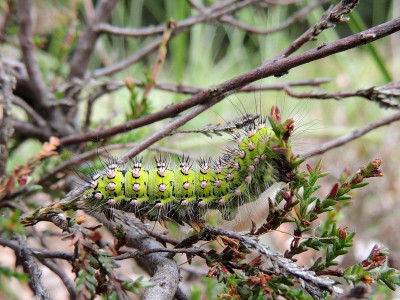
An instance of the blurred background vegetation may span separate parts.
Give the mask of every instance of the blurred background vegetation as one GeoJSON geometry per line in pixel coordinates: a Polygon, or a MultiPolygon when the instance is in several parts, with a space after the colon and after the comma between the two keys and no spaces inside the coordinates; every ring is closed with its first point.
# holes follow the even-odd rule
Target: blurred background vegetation
{"type": "MultiPolygon", "coordinates": [[[[257,67],[266,59],[271,59],[302,33],[317,22],[330,4],[326,3],[313,9],[304,19],[284,30],[267,35],[249,33],[230,25],[217,22],[196,24],[187,31],[172,38],[168,45],[167,56],[156,82],[173,82],[184,85],[207,88],[257,67]]],[[[344,267],[365,258],[375,243],[383,244],[391,250],[391,266],[400,269],[400,233],[398,223],[400,185],[399,122],[376,130],[339,148],[333,149],[323,155],[324,169],[332,173],[324,180],[335,183],[347,166],[353,172],[361,165],[378,157],[383,159],[384,178],[375,180],[368,186],[355,194],[353,204],[343,209],[343,224],[356,232],[355,246],[344,267]]],[[[273,91],[257,91],[232,95],[184,126],[184,129],[196,129],[210,123],[222,123],[233,119],[242,113],[262,110],[265,115],[273,104],[278,104],[285,117],[294,117],[298,123],[294,144],[296,154],[391,114],[393,110],[380,108],[377,104],[358,97],[344,99],[340,101],[297,99],[290,97],[283,90],[273,91]]],[[[273,77],[258,81],[257,85],[327,77],[328,82],[318,87],[296,87],[297,92],[317,91],[321,89],[331,92],[350,90],[382,85],[399,80],[400,74],[400,35],[397,33],[373,43],[295,68],[280,78],[273,77]]],[[[96,4],[86,0],[60,1],[43,0],[33,2],[35,54],[46,83],[62,97],[60,86],[68,75],[70,59],[74,52],[77,40],[96,4]]],[[[113,12],[110,23],[116,26],[138,28],[163,23],[171,19],[179,21],[199,12],[185,0],[164,1],[160,0],[121,1],[113,12]]],[[[390,0],[363,0],[352,13],[348,22],[322,32],[316,41],[307,43],[301,51],[313,48],[379,24],[400,15],[400,3],[390,0]]],[[[122,60],[144,48],[154,41],[154,36],[132,38],[101,34],[90,60],[89,72],[122,60]]],[[[94,128],[112,112],[116,112],[105,127],[120,124],[131,118],[136,106],[132,101],[144,93],[140,88],[131,89],[124,87],[101,97],[95,104],[90,128],[94,128]]],[[[237,19],[260,28],[275,28],[295,12],[314,1],[306,0],[290,5],[274,5],[267,8],[252,6],[240,10],[234,15],[237,19]]],[[[208,138],[198,134],[188,135],[176,135],[164,139],[156,145],[182,151],[193,156],[216,156],[228,142],[229,136],[208,138]]],[[[79,116],[84,120],[87,100],[100,83],[109,81],[122,82],[130,77],[146,82],[158,56],[154,53],[112,76],[97,78],[87,82],[81,95],[79,116]]],[[[34,139],[25,140],[16,135],[12,140],[8,171],[25,162],[34,153],[40,150],[42,143],[34,139]]],[[[21,55],[17,43],[18,25],[13,17],[2,35],[1,55],[20,61],[21,55]]],[[[169,104],[184,100],[189,96],[153,89],[149,96],[147,113],[158,111],[169,104]]],[[[162,121],[143,128],[112,137],[106,144],[140,141],[164,125],[162,121]]],[[[74,155],[70,150],[63,150],[62,155],[44,163],[29,179],[33,182],[63,160],[74,155]]],[[[291,237],[278,234],[267,243],[277,248],[291,237]]],[[[0,5],[0,16],[4,19],[10,6],[14,6],[14,1],[3,1],[0,5]]],[[[23,110],[13,105],[12,115],[19,119],[28,120],[23,110]]],[[[88,142],[86,150],[98,147],[98,142],[88,142]]],[[[60,184],[58,178],[54,178],[45,185],[60,184]]],[[[217,1],[202,0],[202,5],[209,6],[217,1]]],[[[314,165],[321,156],[311,158],[309,164],[314,165]]],[[[192,299],[200,299],[195,295],[200,291],[195,287],[192,299]]],[[[144,155],[151,160],[152,151],[144,155]]],[[[119,156],[124,151],[111,153],[119,156]]],[[[53,193],[60,198],[63,193],[53,193]]]]}

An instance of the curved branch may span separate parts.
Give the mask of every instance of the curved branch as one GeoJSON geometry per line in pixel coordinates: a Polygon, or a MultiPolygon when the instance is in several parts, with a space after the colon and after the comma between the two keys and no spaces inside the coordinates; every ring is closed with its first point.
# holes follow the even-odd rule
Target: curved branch
{"type": "Polygon", "coordinates": [[[330,99],[341,100],[345,98],[354,97],[361,97],[368,100],[378,103],[381,107],[388,108],[400,109],[400,102],[396,98],[400,97],[400,83],[398,82],[396,83],[390,83],[386,85],[382,86],[366,88],[353,91],[342,91],[331,93],[324,91],[309,92],[301,93],[297,93],[292,90],[287,86],[285,88],[285,92],[290,96],[296,98],[305,99],[330,99]]]}
{"type": "MultiPolygon", "coordinates": [[[[153,299],[173,299],[173,298],[178,287],[180,276],[177,264],[174,260],[167,258],[168,253],[151,253],[144,256],[143,259],[139,260],[140,266],[148,270],[152,276],[150,281],[156,283],[155,286],[147,288],[145,291],[142,299],[148,300],[153,299]]],[[[140,221],[135,219],[120,211],[115,211],[113,214],[113,220],[109,220],[104,217],[104,215],[95,215],[95,217],[107,227],[112,232],[116,226],[122,226],[127,238],[127,246],[138,249],[140,251],[152,251],[152,249],[158,249],[163,248],[163,245],[152,238],[148,236],[146,232],[140,229],[143,225],[140,221]],[[139,227],[134,226],[136,223],[140,223],[139,227]]]]}
{"type": "Polygon", "coordinates": [[[280,76],[286,73],[292,68],[341,52],[375,41],[400,30],[400,17],[392,20],[359,33],[338,40],[320,47],[315,48],[296,55],[272,61],[237,77],[231,79],[212,88],[202,92],[182,102],[175,105],[171,105],[156,113],[133,120],[127,122],[123,124],[98,132],[93,132],[65,137],[60,140],[60,145],[63,146],[102,138],[131,130],[166,118],[170,118],[189,108],[199,104],[208,103],[215,100],[215,96],[220,96],[219,101],[226,97],[223,95],[235,90],[257,80],[271,76],[280,76]]]}
{"type": "Polygon", "coordinates": [[[303,21],[312,10],[317,7],[326,3],[331,2],[330,0],[317,0],[311,4],[297,11],[291,16],[288,18],[281,24],[275,27],[265,29],[252,26],[228,16],[224,16],[220,18],[220,21],[231,25],[249,32],[262,35],[267,35],[275,33],[283,30],[287,28],[297,22],[303,21]]]}
{"type": "Polygon", "coordinates": [[[341,146],[351,141],[356,139],[365,134],[373,130],[382,126],[388,125],[393,122],[400,121],[400,112],[399,112],[374,122],[368,124],[353,131],[348,134],[338,138],[332,140],[322,144],[316,147],[302,153],[300,155],[307,158],[320,154],[324,153],[330,150],[341,146]]]}
{"type": "Polygon", "coordinates": [[[77,43],[77,48],[73,57],[71,61],[71,65],[70,72],[67,79],[69,81],[75,77],[79,78],[83,78],[88,66],[89,59],[95,47],[96,42],[99,35],[99,32],[94,29],[99,23],[107,21],[111,16],[113,10],[118,1],[119,0],[101,0],[96,7],[95,13],[93,17],[88,24],[84,33],[79,39],[77,43]]]}
{"type": "Polygon", "coordinates": [[[22,52],[24,61],[30,81],[30,85],[34,92],[35,101],[39,106],[44,107],[48,96],[47,88],[42,76],[41,72],[37,63],[34,54],[34,44],[32,34],[32,17],[31,19],[32,1],[30,0],[19,0],[17,3],[17,8],[19,28],[19,35],[20,45],[22,52]]]}

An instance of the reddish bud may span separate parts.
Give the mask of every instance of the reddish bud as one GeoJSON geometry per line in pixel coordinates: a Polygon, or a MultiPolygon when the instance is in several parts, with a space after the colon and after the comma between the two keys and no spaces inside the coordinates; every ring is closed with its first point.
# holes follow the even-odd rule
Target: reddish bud
{"type": "Polygon", "coordinates": [[[339,183],[336,183],[333,187],[328,197],[329,198],[330,198],[334,199],[336,196],[338,191],[339,185],[339,183]]]}
{"type": "Polygon", "coordinates": [[[274,104],[271,108],[271,117],[277,121],[280,122],[281,120],[281,116],[279,108],[275,105],[274,104]]]}
{"type": "Polygon", "coordinates": [[[347,233],[345,229],[347,229],[345,228],[343,229],[339,229],[338,234],[340,239],[344,239],[344,241],[347,237],[347,233]]]}

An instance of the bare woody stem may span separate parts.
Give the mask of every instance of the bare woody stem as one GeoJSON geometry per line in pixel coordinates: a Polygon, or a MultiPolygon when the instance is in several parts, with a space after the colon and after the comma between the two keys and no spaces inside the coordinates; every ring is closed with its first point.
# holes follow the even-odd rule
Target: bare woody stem
{"type": "Polygon", "coordinates": [[[63,146],[74,144],[86,141],[99,139],[119,133],[128,131],[166,118],[170,118],[191,107],[214,100],[216,96],[221,96],[219,101],[225,98],[224,94],[235,90],[257,80],[271,76],[279,76],[286,73],[292,68],[341,52],[375,41],[400,30],[400,17],[392,20],[359,33],[343,38],[331,43],[312,49],[296,55],[270,62],[253,70],[222,83],[209,90],[201,92],[186,100],[178,104],[167,107],[161,111],[138,119],[129,121],[125,123],[102,131],[83,134],[73,135],[60,139],[60,145],[63,146]]]}

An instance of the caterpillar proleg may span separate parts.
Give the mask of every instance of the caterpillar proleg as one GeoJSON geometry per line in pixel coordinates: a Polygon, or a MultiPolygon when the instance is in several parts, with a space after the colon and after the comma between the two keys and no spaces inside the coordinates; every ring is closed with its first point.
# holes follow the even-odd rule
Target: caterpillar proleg
{"type": "Polygon", "coordinates": [[[219,210],[226,221],[234,218],[239,206],[256,200],[260,194],[272,184],[276,182],[290,182],[296,179],[296,168],[304,160],[292,154],[290,139],[291,134],[294,128],[294,121],[290,119],[282,123],[279,108],[273,106],[269,117],[257,116],[246,122],[243,128],[233,133],[234,146],[225,151],[220,157],[214,159],[208,158],[193,162],[186,156],[181,158],[178,166],[172,166],[162,157],[156,158],[154,168],[145,168],[141,158],[136,158],[127,164],[121,165],[112,160],[102,172],[92,175],[89,181],[90,188],[84,195],[84,202],[89,208],[99,211],[105,211],[112,208],[134,213],[139,219],[158,220],[172,219],[179,223],[186,222],[200,222],[208,209],[219,210]],[[266,126],[268,121],[272,127],[266,126]]]}

